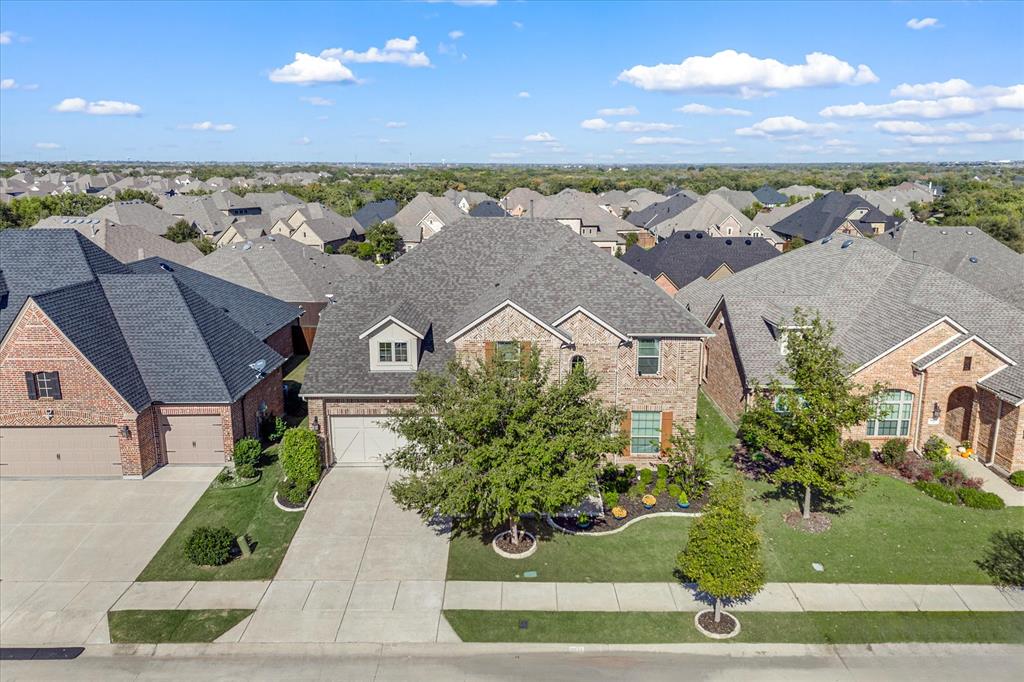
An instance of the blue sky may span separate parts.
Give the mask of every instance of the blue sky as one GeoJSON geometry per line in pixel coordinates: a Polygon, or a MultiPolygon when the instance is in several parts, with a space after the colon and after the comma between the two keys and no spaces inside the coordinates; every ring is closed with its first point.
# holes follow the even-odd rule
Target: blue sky
{"type": "Polygon", "coordinates": [[[0,1],[0,158],[7,160],[112,159],[226,161],[385,161],[643,163],[1023,159],[1024,148],[1024,3],[597,3],[485,2],[319,3],[61,3],[0,1]]]}

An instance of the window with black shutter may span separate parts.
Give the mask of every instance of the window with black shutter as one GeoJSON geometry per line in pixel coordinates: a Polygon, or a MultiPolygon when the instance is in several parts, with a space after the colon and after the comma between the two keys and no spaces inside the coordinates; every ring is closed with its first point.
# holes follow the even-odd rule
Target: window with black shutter
{"type": "Polygon", "coordinates": [[[62,396],[59,376],[59,372],[26,372],[25,377],[29,400],[36,400],[40,398],[48,398],[56,400],[60,400],[62,396]]]}

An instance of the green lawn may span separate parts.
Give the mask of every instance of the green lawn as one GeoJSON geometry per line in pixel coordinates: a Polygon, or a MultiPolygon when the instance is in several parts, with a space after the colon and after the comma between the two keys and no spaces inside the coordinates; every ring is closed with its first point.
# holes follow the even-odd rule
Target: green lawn
{"type": "Polygon", "coordinates": [[[303,516],[303,512],[285,512],[277,508],[273,501],[273,494],[281,473],[275,454],[277,445],[267,449],[267,456],[275,458],[273,462],[264,467],[260,481],[253,485],[237,489],[207,490],[138,577],[139,581],[197,580],[266,580],[274,577],[303,516]],[[191,564],[183,554],[184,542],[194,527],[203,526],[225,526],[238,535],[245,533],[255,545],[250,557],[234,559],[225,565],[217,567],[198,567],[191,564]]]}
{"type": "Polygon", "coordinates": [[[249,609],[231,609],[227,610],[132,610],[107,612],[111,643],[196,643],[211,642],[252,613],[249,609]]]}
{"type": "Polygon", "coordinates": [[[286,363],[283,369],[284,376],[283,381],[291,381],[299,384],[303,383],[305,372],[309,362],[309,355],[294,355],[286,363]]]}
{"type": "Polygon", "coordinates": [[[730,461],[732,453],[732,447],[737,441],[735,428],[701,390],[698,394],[696,432],[706,452],[717,462],[723,464],[730,461]]]}
{"type": "MultiPolygon", "coordinates": [[[[725,642],[825,643],[934,642],[1005,643],[1024,644],[1024,613],[1006,612],[849,612],[794,613],[749,612],[736,614],[741,624],[741,634],[725,642]]],[[[712,642],[697,631],[693,622],[694,613],[639,613],[508,611],[444,611],[446,618],[464,642],[549,642],[572,643],[671,643],[712,642]],[[520,622],[526,620],[528,626],[521,630],[520,622]]]]}

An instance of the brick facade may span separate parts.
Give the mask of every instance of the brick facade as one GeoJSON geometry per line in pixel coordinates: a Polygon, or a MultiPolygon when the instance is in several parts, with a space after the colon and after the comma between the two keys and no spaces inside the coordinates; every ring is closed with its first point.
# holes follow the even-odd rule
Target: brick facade
{"type": "Polygon", "coordinates": [[[704,370],[704,391],[727,416],[735,422],[746,408],[746,399],[747,393],[740,370],[740,364],[733,334],[730,327],[727,313],[723,308],[715,314],[708,326],[716,335],[707,340],[704,370]]]}
{"type": "Polygon", "coordinates": [[[294,353],[292,324],[283,327],[266,338],[264,342],[280,355],[286,359],[291,357],[294,353]]]}
{"type": "MultiPolygon", "coordinates": [[[[232,453],[234,441],[246,435],[259,435],[255,416],[261,403],[265,402],[270,414],[283,414],[282,369],[273,371],[235,404],[177,405],[151,405],[137,413],[38,307],[30,299],[10,328],[0,348],[0,426],[113,426],[120,432],[126,428],[128,436],[118,438],[123,476],[130,478],[142,477],[166,462],[160,435],[160,415],[181,415],[219,414],[223,420],[225,453],[232,453]],[[25,372],[58,371],[60,379],[62,399],[29,399],[25,381],[25,372]]],[[[290,341],[290,326],[286,330],[290,341]]]]}

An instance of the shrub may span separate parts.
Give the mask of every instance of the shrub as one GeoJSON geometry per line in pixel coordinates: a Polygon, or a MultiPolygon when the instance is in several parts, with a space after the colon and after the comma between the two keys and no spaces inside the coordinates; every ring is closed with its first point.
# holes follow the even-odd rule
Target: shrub
{"type": "Polygon", "coordinates": [[[607,491],[602,496],[602,501],[605,507],[610,509],[618,506],[620,496],[618,492],[614,491],[607,491]]]}
{"type": "Polygon", "coordinates": [[[949,460],[942,460],[937,462],[932,463],[932,470],[935,478],[940,478],[945,474],[955,471],[959,471],[959,467],[953,462],[949,460]]]}
{"type": "Polygon", "coordinates": [[[930,481],[934,478],[932,464],[928,461],[918,457],[908,456],[897,467],[901,475],[913,482],[921,480],[930,481]]]}
{"type": "Polygon", "coordinates": [[[232,481],[233,477],[232,472],[226,468],[220,472],[215,479],[217,484],[226,484],[232,481]]]}
{"type": "Polygon", "coordinates": [[[236,465],[236,472],[239,478],[244,479],[249,479],[257,477],[257,469],[251,464],[236,465]]]}
{"type": "Polygon", "coordinates": [[[669,473],[669,468],[667,464],[662,463],[657,465],[657,476],[658,480],[663,480],[667,481],[669,473]]]}
{"type": "Polygon", "coordinates": [[[266,437],[268,441],[275,443],[281,441],[289,426],[282,416],[275,416],[272,421],[268,419],[267,433],[266,437]]]}
{"type": "Polygon", "coordinates": [[[937,500],[951,504],[958,504],[958,497],[956,491],[938,482],[919,481],[913,485],[929,496],[937,500]]]}
{"type": "Polygon", "coordinates": [[[630,481],[630,482],[636,478],[637,472],[636,466],[631,463],[625,465],[623,469],[623,473],[624,477],[630,481]]]}
{"type": "Polygon", "coordinates": [[[613,463],[608,463],[602,469],[598,476],[599,483],[602,490],[615,489],[620,473],[619,469],[613,463]]]}
{"type": "Polygon", "coordinates": [[[682,492],[681,487],[677,484],[673,483],[668,485],[667,490],[669,495],[673,498],[678,498],[682,492]]]}
{"type": "Polygon", "coordinates": [[[654,473],[651,469],[644,469],[640,471],[640,483],[644,486],[650,485],[653,481],[654,473]]]}
{"type": "Polygon", "coordinates": [[[301,506],[306,502],[309,496],[313,484],[310,480],[301,479],[295,480],[289,479],[279,483],[277,490],[278,496],[282,497],[295,506],[301,506]]]}
{"type": "Polygon", "coordinates": [[[1024,470],[1020,470],[1013,473],[1009,476],[1009,482],[1013,485],[1017,487],[1024,488],[1024,470]]]}
{"type": "Polygon", "coordinates": [[[958,488],[962,486],[967,479],[966,475],[959,468],[955,468],[946,472],[938,477],[940,482],[951,488],[958,488]]]}
{"type": "Polygon", "coordinates": [[[990,545],[987,549],[983,558],[974,562],[988,574],[994,583],[999,586],[1016,587],[1020,588],[1024,587],[1024,530],[1002,530],[994,532],[990,539],[990,545]]]}
{"type": "Polygon", "coordinates": [[[193,564],[199,566],[216,566],[225,564],[230,560],[232,548],[235,542],[235,536],[227,527],[217,527],[201,526],[195,528],[186,540],[184,550],[186,558],[193,564]]]}
{"type": "Polygon", "coordinates": [[[282,440],[281,451],[281,459],[282,467],[287,478],[293,481],[306,481],[313,483],[319,480],[321,473],[321,459],[319,439],[316,434],[306,428],[293,428],[286,431],[282,440]]]}
{"type": "Polygon", "coordinates": [[[666,492],[668,486],[667,479],[662,478],[658,477],[653,486],[652,493],[656,496],[666,492]]]}
{"type": "Polygon", "coordinates": [[[927,459],[933,461],[938,461],[945,460],[949,452],[949,445],[942,438],[937,435],[933,435],[927,440],[922,449],[922,455],[927,459]]]}
{"type": "Polygon", "coordinates": [[[885,442],[881,449],[880,456],[881,461],[885,464],[892,467],[897,467],[906,457],[908,440],[898,438],[896,439],[890,439],[885,442]]]}
{"type": "Polygon", "coordinates": [[[844,449],[850,462],[855,462],[865,460],[871,458],[871,446],[867,441],[850,439],[844,442],[844,449]]]}
{"type": "Polygon", "coordinates": [[[685,505],[689,503],[688,498],[685,492],[680,492],[677,498],[679,504],[685,505]]]}
{"type": "Polygon", "coordinates": [[[962,484],[963,487],[970,488],[977,490],[981,490],[984,482],[981,478],[974,477],[972,478],[965,478],[962,484]]]}
{"type": "Polygon", "coordinates": [[[262,448],[260,442],[256,439],[251,437],[247,437],[236,442],[234,446],[233,458],[236,468],[248,465],[254,467],[258,464],[262,454],[262,448]]]}
{"type": "Polygon", "coordinates": [[[964,505],[971,508],[980,509],[996,510],[1005,508],[1005,502],[997,495],[993,493],[975,489],[970,487],[963,487],[956,491],[964,505]]]}

